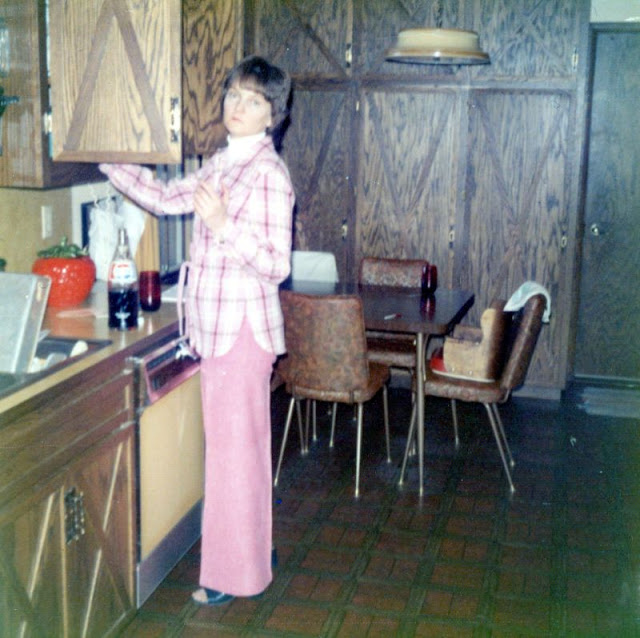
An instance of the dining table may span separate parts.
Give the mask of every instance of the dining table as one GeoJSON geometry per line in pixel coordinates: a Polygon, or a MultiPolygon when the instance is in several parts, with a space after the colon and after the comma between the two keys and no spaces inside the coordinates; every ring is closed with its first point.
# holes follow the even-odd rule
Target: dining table
{"type": "Polygon", "coordinates": [[[424,495],[424,374],[426,362],[426,353],[425,346],[431,337],[447,335],[460,322],[473,305],[475,298],[473,292],[465,290],[440,287],[431,295],[424,297],[419,287],[396,287],[377,285],[363,285],[352,282],[322,282],[287,279],[280,287],[309,295],[357,295],[362,299],[365,329],[393,333],[415,333],[416,361],[416,390],[417,438],[419,477],[419,495],[424,495]]]}

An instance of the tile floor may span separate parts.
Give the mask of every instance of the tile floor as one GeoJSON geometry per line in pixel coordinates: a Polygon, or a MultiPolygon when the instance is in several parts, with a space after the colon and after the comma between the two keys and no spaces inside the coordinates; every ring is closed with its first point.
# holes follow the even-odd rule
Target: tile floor
{"type": "MultiPolygon", "coordinates": [[[[261,600],[238,600],[222,608],[199,607],[189,599],[198,579],[199,546],[193,548],[146,603],[123,635],[130,637],[173,636],[265,636],[379,637],[472,636],[640,636],[639,552],[640,514],[638,493],[640,453],[639,420],[591,416],[578,409],[575,392],[558,403],[515,398],[501,409],[515,458],[516,492],[511,498],[483,407],[461,406],[461,448],[455,452],[448,403],[437,400],[427,402],[425,497],[417,497],[417,467],[413,461],[403,490],[397,486],[407,424],[409,396],[406,390],[396,389],[390,393],[393,464],[385,463],[379,401],[375,398],[365,411],[361,498],[353,499],[355,425],[351,408],[339,409],[339,439],[333,452],[328,449],[329,420],[324,406],[320,408],[318,439],[307,458],[299,456],[297,438],[291,435],[279,486],[274,493],[274,534],[280,560],[273,582],[261,600]]],[[[287,398],[281,388],[274,396],[274,458],[280,443],[287,398]]]]}

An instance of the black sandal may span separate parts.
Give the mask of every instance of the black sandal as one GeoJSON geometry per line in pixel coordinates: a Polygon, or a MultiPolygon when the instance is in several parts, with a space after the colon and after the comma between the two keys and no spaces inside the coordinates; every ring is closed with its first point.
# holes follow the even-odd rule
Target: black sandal
{"type": "Polygon", "coordinates": [[[192,594],[192,598],[197,604],[212,606],[220,606],[231,602],[235,597],[235,596],[211,589],[205,588],[201,588],[192,594]],[[198,600],[195,596],[200,590],[204,591],[208,600],[204,601],[198,600]]]}

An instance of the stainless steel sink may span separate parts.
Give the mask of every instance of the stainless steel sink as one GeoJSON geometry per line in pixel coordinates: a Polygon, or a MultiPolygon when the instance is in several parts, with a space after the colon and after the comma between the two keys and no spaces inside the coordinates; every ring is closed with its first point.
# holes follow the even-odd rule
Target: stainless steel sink
{"type": "Polygon", "coordinates": [[[111,340],[82,340],[70,338],[46,337],[38,343],[35,355],[36,358],[49,361],[50,365],[40,371],[31,373],[14,373],[0,372],[0,398],[4,397],[48,376],[111,344],[111,340]],[[86,343],[87,349],[81,354],[70,356],[78,342],[86,343]]]}

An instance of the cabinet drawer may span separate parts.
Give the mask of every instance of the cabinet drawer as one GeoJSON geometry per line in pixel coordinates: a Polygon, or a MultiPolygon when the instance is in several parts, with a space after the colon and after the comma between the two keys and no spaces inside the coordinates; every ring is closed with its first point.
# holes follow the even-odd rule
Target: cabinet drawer
{"type": "Polygon", "coordinates": [[[31,484],[45,480],[57,468],[69,462],[84,450],[112,431],[133,420],[131,401],[131,375],[125,371],[123,361],[109,359],[57,385],[8,411],[0,417],[0,502],[18,494],[31,484]]]}

